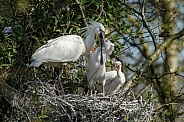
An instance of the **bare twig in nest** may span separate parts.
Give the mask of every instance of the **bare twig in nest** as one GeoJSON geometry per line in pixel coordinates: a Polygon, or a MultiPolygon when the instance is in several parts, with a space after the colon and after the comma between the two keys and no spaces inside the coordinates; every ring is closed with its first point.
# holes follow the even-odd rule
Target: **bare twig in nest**
{"type": "Polygon", "coordinates": [[[129,121],[151,121],[153,117],[153,104],[146,101],[139,95],[134,94],[130,89],[128,94],[121,91],[113,95],[106,96],[104,97],[98,94],[91,97],[71,94],[62,95],[58,96],[55,92],[58,92],[54,85],[47,82],[41,82],[38,78],[36,82],[29,82],[28,86],[32,86],[27,89],[31,99],[27,104],[23,104],[23,102],[15,101],[16,103],[17,112],[21,114],[21,112],[26,114],[26,121],[30,121],[32,117],[45,118],[50,121],[71,121],[69,122],[76,121],[94,121],[92,120],[101,121],[127,121],[127,117],[129,121]],[[34,93],[32,88],[36,88],[35,89],[34,93]],[[134,98],[133,97],[129,94],[133,94],[134,98]],[[36,96],[36,102],[35,99],[35,94],[36,96]]]}
{"type": "Polygon", "coordinates": [[[61,101],[68,106],[69,106],[72,111],[75,116],[76,114],[76,113],[73,106],[72,105],[61,98],[57,97],[57,100],[61,101]]]}

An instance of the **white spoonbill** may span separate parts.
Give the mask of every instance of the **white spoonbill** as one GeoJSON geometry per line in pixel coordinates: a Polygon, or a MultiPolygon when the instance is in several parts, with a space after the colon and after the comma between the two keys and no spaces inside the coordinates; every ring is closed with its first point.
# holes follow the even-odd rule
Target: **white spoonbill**
{"type": "Polygon", "coordinates": [[[43,63],[47,64],[47,65],[55,67],[60,68],[62,67],[62,63],[73,62],[75,62],[81,55],[85,53],[86,50],[85,45],[82,38],[80,36],[76,35],[66,35],[48,41],[48,43],[42,46],[36,50],[32,56],[32,58],[33,62],[30,64],[30,68],[32,66],[38,67],[43,63]]]}
{"type": "MultiPolygon", "coordinates": [[[[102,24],[98,22],[90,21],[90,25],[88,26],[83,29],[87,31],[84,34],[86,38],[84,42],[80,36],[74,35],[67,35],[63,36],[53,39],[49,40],[48,43],[37,49],[33,55],[32,54],[32,58],[33,62],[30,64],[30,68],[32,66],[38,67],[43,63],[47,64],[45,65],[53,66],[59,68],[63,68],[62,64],[64,63],[71,62],[75,62],[83,53],[88,54],[88,51],[92,49],[96,41],[97,37],[99,37],[101,41],[104,41],[105,40],[104,33],[105,29],[103,25],[102,24]]],[[[59,81],[61,85],[61,79],[60,79],[62,72],[62,70],[59,75],[59,81]]]]}
{"type": "Polygon", "coordinates": [[[92,50],[88,61],[86,65],[87,79],[89,83],[89,92],[91,96],[92,94],[92,88],[94,83],[99,82],[102,84],[102,91],[103,95],[105,94],[104,90],[104,86],[106,81],[105,82],[105,78],[106,66],[105,68],[106,57],[108,56],[109,60],[110,59],[109,55],[111,54],[114,48],[114,44],[112,43],[108,40],[107,39],[107,43],[106,41],[104,46],[104,44],[100,44],[102,45],[102,54],[101,51],[101,47],[98,47],[93,53],[92,50]],[[101,56],[104,62],[102,64],[101,61],[101,56]]]}
{"type": "Polygon", "coordinates": [[[83,43],[83,39],[80,36],[76,35],[67,35],[63,36],[53,39],[49,40],[48,43],[37,49],[32,56],[32,58],[33,62],[30,64],[30,68],[32,66],[38,67],[43,63],[48,64],[46,65],[53,66],[59,68],[62,66],[62,63],[73,62],[74,62],[83,54],[89,54],[90,52],[93,48],[95,44],[97,37],[98,37],[103,41],[105,40],[104,33],[105,29],[103,25],[101,23],[97,22],[91,20],[89,26],[83,29],[87,31],[83,34],[86,38],[84,42],[83,43]]]}
{"type": "Polygon", "coordinates": [[[35,67],[39,67],[42,63],[44,63],[49,66],[58,67],[56,68],[61,68],[61,70],[58,77],[59,83],[61,87],[63,94],[64,92],[64,90],[61,82],[61,78],[62,70],[64,66],[68,62],[75,62],[81,55],[85,53],[86,50],[85,45],[82,38],[80,36],[76,35],[66,35],[48,41],[48,43],[42,46],[36,50],[32,56],[32,58],[33,62],[30,65],[30,67],[35,66],[35,67]]]}
{"type": "MultiPolygon", "coordinates": [[[[105,93],[108,94],[112,94],[116,93],[125,82],[125,77],[123,72],[121,72],[121,63],[120,61],[116,61],[115,63],[115,67],[116,71],[110,71],[105,73],[106,81],[105,86],[104,90],[105,88],[105,93]]],[[[101,86],[102,85],[98,85],[97,90],[101,92],[102,91],[101,86]]]]}
{"type": "MultiPolygon", "coordinates": [[[[88,62],[86,64],[86,68],[87,78],[89,85],[89,94],[92,95],[92,90],[93,84],[96,82],[94,81],[98,81],[103,84],[101,85],[104,86],[105,84],[105,74],[106,70],[105,66],[105,62],[103,62],[103,64],[100,63],[101,59],[101,47],[98,47],[94,52],[90,52],[92,53],[89,58],[88,62]]],[[[103,61],[107,60],[104,58],[106,57],[105,52],[106,50],[104,46],[102,50],[102,55],[103,61]]],[[[104,95],[104,87],[101,88],[103,89],[102,92],[104,95]]]]}
{"type": "Polygon", "coordinates": [[[89,27],[84,27],[83,30],[84,31],[83,35],[85,38],[84,43],[85,41],[86,46],[86,50],[85,54],[87,61],[87,63],[90,56],[91,51],[94,49],[96,42],[97,39],[100,39],[101,43],[105,43],[105,29],[102,23],[97,22],[90,20],[88,26],[89,27]]]}

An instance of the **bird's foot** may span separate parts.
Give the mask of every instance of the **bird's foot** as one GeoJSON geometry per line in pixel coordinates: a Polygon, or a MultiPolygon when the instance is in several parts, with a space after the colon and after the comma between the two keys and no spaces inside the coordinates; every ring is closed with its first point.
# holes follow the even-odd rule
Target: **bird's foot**
{"type": "Polygon", "coordinates": [[[105,97],[105,93],[98,93],[98,97],[99,96],[105,97]]]}

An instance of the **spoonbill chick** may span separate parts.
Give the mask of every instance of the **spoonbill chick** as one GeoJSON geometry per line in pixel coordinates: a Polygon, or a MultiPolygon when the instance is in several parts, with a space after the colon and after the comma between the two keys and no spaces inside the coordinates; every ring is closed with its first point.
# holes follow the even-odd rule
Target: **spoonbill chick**
{"type": "MultiPolygon", "coordinates": [[[[116,93],[125,82],[125,77],[123,72],[121,72],[121,63],[120,61],[116,61],[115,64],[115,69],[117,70],[113,71],[110,71],[105,73],[106,82],[105,85],[104,90],[105,88],[105,93],[108,94],[112,94],[116,93]]],[[[101,92],[102,91],[101,86],[102,85],[98,85],[97,88],[97,90],[101,92]]]]}

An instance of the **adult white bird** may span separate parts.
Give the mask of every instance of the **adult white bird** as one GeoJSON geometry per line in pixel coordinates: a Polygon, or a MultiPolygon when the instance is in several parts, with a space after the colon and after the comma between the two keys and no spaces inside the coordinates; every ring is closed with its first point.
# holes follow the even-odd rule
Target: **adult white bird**
{"type": "MultiPolygon", "coordinates": [[[[102,63],[104,64],[101,64],[101,47],[99,47],[93,52],[91,52],[91,54],[87,63],[86,64],[86,68],[87,78],[89,85],[89,94],[92,95],[92,89],[95,82],[96,81],[100,81],[98,82],[102,83],[102,92],[104,95],[104,87],[103,87],[105,84],[105,74],[106,70],[105,66],[105,62],[102,63]]],[[[102,55],[103,61],[105,61],[106,56],[105,51],[106,53],[106,49],[104,46],[102,50],[102,55]]]]}
{"type": "MultiPolygon", "coordinates": [[[[121,72],[121,63],[120,61],[116,61],[115,64],[115,69],[117,70],[113,71],[110,71],[105,73],[106,82],[105,85],[104,89],[106,94],[112,94],[116,93],[125,82],[125,77],[123,72],[121,72]]],[[[102,90],[101,85],[98,85],[97,88],[97,89],[100,93],[102,90]]]]}
{"type": "Polygon", "coordinates": [[[48,43],[42,46],[36,50],[32,56],[32,58],[33,62],[30,64],[30,68],[32,66],[38,67],[43,63],[47,64],[47,65],[59,68],[61,68],[63,62],[64,63],[71,62],[75,62],[81,55],[85,53],[86,50],[85,45],[82,38],[80,36],[76,35],[66,35],[48,41],[48,43]]]}
{"type": "MultiPolygon", "coordinates": [[[[97,40],[100,39],[101,43],[105,43],[105,28],[102,23],[97,22],[90,20],[88,26],[89,27],[84,27],[83,30],[84,31],[83,35],[85,39],[86,49],[85,55],[87,62],[88,62],[91,52],[94,48],[97,40]]],[[[102,50],[102,47],[101,48],[102,50]]]]}
{"type": "Polygon", "coordinates": [[[89,83],[89,92],[91,96],[92,94],[92,90],[93,84],[97,83],[95,82],[100,82],[102,85],[102,89],[101,87],[103,95],[105,94],[104,90],[104,86],[106,81],[105,77],[106,67],[105,68],[106,57],[108,57],[108,61],[110,59],[109,55],[111,54],[114,48],[114,44],[112,43],[108,40],[104,43],[106,44],[101,44],[102,46],[102,54],[101,51],[101,47],[98,47],[96,50],[92,51],[91,52],[90,57],[86,65],[87,79],[89,83]],[[101,61],[101,57],[102,57],[104,62],[102,64],[101,61]]]}
{"type": "MultiPolygon", "coordinates": [[[[97,22],[91,20],[89,23],[89,26],[84,28],[85,31],[86,29],[86,32],[84,32],[85,42],[80,36],[76,35],[67,35],[63,36],[53,39],[49,40],[48,43],[37,49],[32,56],[32,58],[33,62],[30,64],[30,68],[32,66],[38,67],[43,63],[45,63],[47,65],[59,68],[63,68],[62,64],[65,63],[70,62],[74,62],[83,54],[88,55],[90,51],[91,50],[92,50],[98,36],[101,41],[104,41],[105,39],[104,35],[105,29],[103,25],[101,23],[97,22]]],[[[59,80],[61,83],[60,75],[61,77],[62,72],[62,70],[59,75],[59,80]]]]}
{"type": "Polygon", "coordinates": [[[53,39],[49,40],[46,44],[37,49],[32,56],[32,58],[33,62],[30,65],[30,67],[35,66],[35,67],[39,67],[42,63],[44,63],[49,66],[60,68],[61,68],[61,70],[58,77],[59,83],[61,87],[63,94],[64,92],[64,90],[61,81],[62,70],[64,66],[68,62],[75,62],[81,55],[85,53],[86,50],[85,45],[82,38],[80,36],[76,35],[66,35],[53,39]]]}
{"type": "Polygon", "coordinates": [[[76,35],[67,35],[63,36],[53,39],[49,40],[48,43],[37,49],[32,56],[32,58],[33,62],[30,64],[30,68],[32,66],[39,67],[42,63],[46,63],[47,65],[52,66],[59,68],[61,67],[63,63],[71,62],[75,62],[82,54],[89,54],[91,50],[93,50],[97,38],[101,39],[103,42],[105,39],[104,34],[105,30],[104,26],[101,23],[90,20],[92,21],[89,21],[89,26],[82,29],[87,31],[83,34],[86,39],[85,39],[84,43],[83,40],[80,36],[76,35]]]}

